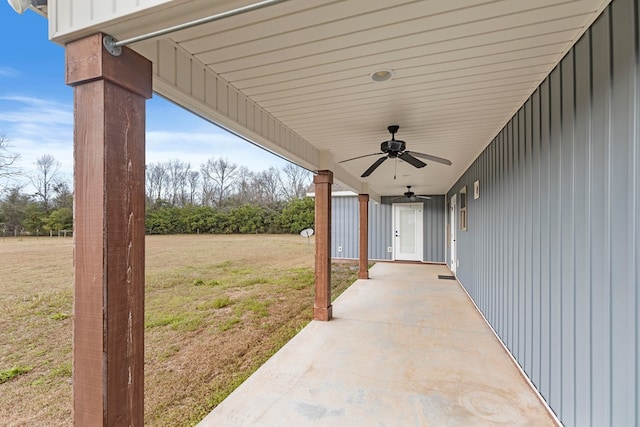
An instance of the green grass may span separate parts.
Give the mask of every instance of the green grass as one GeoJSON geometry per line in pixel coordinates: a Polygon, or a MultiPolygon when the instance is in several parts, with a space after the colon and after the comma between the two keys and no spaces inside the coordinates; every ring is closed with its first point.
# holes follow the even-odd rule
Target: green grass
{"type": "Polygon", "coordinates": [[[228,296],[225,296],[214,299],[211,304],[213,308],[218,309],[226,307],[230,305],[231,304],[231,300],[228,296]]]}
{"type": "Polygon", "coordinates": [[[70,378],[72,374],[72,363],[70,362],[65,362],[55,367],[50,371],[49,376],[49,377],[54,378],[59,377],[66,378],[70,378]]]}
{"type": "Polygon", "coordinates": [[[34,368],[30,366],[17,366],[12,368],[5,370],[0,371],[0,384],[2,384],[29,372],[34,368]]]}
{"type": "Polygon", "coordinates": [[[220,281],[216,280],[212,280],[206,281],[200,278],[193,280],[193,285],[196,286],[204,286],[215,287],[223,285],[220,281]]]}
{"type": "Polygon", "coordinates": [[[218,331],[223,332],[228,330],[232,328],[241,321],[239,317],[232,317],[224,320],[218,327],[218,331]]]}
{"type": "Polygon", "coordinates": [[[156,314],[148,314],[145,323],[145,329],[151,329],[159,327],[169,327],[173,330],[178,331],[193,331],[198,329],[204,322],[204,314],[186,312],[182,314],[166,314],[162,313],[156,314]]]}
{"type": "Polygon", "coordinates": [[[64,320],[70,317],[71,315],[67,313],[56,313],[49,316],[52,320],[61,321],[59,320],[64,320]]]}
{"type": "MultiPolygon", "coordinates": [[[[178,236],[169,238],[149,238],[147,248],[145,298],[145,424],[160,427],[195,424],[278,349],[305,326],[312,317],[314,283],[313,252],[301,250],[298,236],[271,236],[248,239],[244,236],[216,236],[212,238],[178,236]]],[[[71,277],[67,274],[56,280],[48,269],[47,276],[34,281],[42,286],[25,285],[22,294],[8,294],[2,302],[6,310],[0,318],[0,328],[4,333],[0,345],[0,367],[15,367],[0,374],[7,383],[0,386],[0,420],[29,412],[31,407],[47,408],[47,412],[39,413],[35,425],[65,425],[70,419],[71,389],[70,385],[73,307],[71,277]],[[58,287],[43,286],[55,280],[58,287]],[[23,378],[11,380],[25,373],[23,378]]],[[[332,269],[332,297],[336,297],[358,274],[346,265],[334,265],[332,269]]],[[[25,283],[40,269],[15,271],[8,283],[25,283]]],[[[4,249],[0,244],[0,255],[22,259],[24,254],[16,251],[17,245],[4,249]]],[[[65,261],[56,258],[55,266],[65,261]]],[[[33,258],[38,262],[42,255],[33,258]]]]}
{"type": "Polygon", "coordinates": [[[259,317],[265,317],[269,314],[268,311],[269,301],[261,300],[254,296],[245,299],[236,304],[235,311],[236,315],[240,317],[247,312],[251,312],[259,317]]]}

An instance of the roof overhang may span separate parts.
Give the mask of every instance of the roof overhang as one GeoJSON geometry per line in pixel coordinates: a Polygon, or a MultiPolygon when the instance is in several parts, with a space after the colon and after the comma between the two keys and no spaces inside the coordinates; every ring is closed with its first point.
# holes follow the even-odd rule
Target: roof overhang
{"type": "MultiPolygon", "coordinates": [[[[555,0],[449,1],[291,0],[254,11],[135,43],[129,46],[154,62],[154,91],[202,117],[311,170],[331,169],[336,179],[358,193],[367,193],[377,200],[382,195],[400,194],[408,184],[420,194],[444,194],[482,151],[601,12],[610,0],[555,0]],[[452,167],[427,160],[427,167],[418,169],[401,160],[389,159],[366,179],[359,176],[377,158],[373,156],[342,163],[345,159],[378,152],[382,141],[390,139],[386,126],[393,124],[401,125],[396,138],[406,141],[407,149],[452,160],[452,167]],[[393,70],[393,79],[381,82],[372,81],[371,74],[384,69],[393,70]]],[[[118,7],[97,6],[103,2],[72,0],[51,0],[49,6],[51,39],[63,43],[99,31],[121,40],[247,5],[252,1],[158,0],[139,3],[133,0],[118,2],[118,7]]]]}

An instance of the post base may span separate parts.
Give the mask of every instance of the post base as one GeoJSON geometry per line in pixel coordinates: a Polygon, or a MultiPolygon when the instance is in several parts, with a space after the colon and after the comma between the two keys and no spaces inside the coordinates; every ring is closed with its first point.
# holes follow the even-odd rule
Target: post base
{"type": "Polygon", "coordinates": [[[314,320],[324,321],[328,321],[332,319],[332,307],[330,304],[330,306],[326,308],[322,308],[314,307],[314,320]]]}

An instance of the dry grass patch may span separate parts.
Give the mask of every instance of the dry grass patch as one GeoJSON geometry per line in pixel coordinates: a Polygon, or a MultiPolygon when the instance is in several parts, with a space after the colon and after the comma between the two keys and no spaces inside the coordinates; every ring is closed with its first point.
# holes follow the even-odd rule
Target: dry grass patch
{"type": "MultiPolygon", "coordinates": [[[[314,247],[298,236],[218,236],[202,235],[198,236],[155,236],[147,238],[145,336],[145,421],[150,426],[194,425],[309,321],[312,313],[314,247]]],[[[0,321],[0,378],[7,378],[0,386],[0,420],[10,420],[11,425],[71,425],[72,239],[41,239],[0,240],[0,256],[10,268],[0,276],[0,303],[4,309],[0,321]]],[[[357,273],[352,264],[333,265],[334,298],[356,279],[357,273]]]]}

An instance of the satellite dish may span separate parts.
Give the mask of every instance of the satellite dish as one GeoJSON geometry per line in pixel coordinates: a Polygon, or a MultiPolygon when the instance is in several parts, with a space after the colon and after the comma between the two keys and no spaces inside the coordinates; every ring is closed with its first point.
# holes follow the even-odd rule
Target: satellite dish
{"type": "Polygon", "coordinates": [[[307,237],[307,238],[313,235],[314,234],[314,230],[310,228],[308,228],[301,231],[300,234],[303,237],[307,237]]]}

